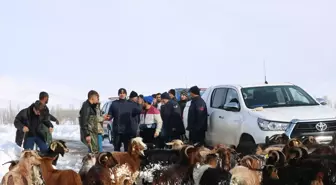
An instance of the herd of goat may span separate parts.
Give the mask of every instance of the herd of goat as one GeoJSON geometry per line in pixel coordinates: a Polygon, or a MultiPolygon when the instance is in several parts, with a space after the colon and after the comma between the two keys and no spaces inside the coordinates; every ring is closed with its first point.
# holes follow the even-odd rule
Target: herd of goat
{"type": "Polygon", "coordinates": [[[82,167],[78,173],[72,170],[60,170],[55,168],[58,158],[69,151],[65,142],[60,140],[51,142],[48,153],[41,154],[31,150],[23,151],[19,160],[10,162],[9,172],[2,178],[1,185],[128,185],[138,184],[171,185],[189,184],[202,185],[324,185],[336,185],[336,133],[330,144],[318,144],[314,137],[308,137],[289,139],[286,134],[272,136],[265,144],[241,143],[236,146],[217,145],[213,147],[208,147],[184,144],[181,140],[174,140],[168,144],[171,149],[154,149],[148,144],[143,143],[142,138],[138,137],[132,139],[127,152],[103,152],[95,154],[90,153],[84,156],[82,167]],[[215,166],[209,166],[208,162],[209,156],[215,156],[215,166]]]}

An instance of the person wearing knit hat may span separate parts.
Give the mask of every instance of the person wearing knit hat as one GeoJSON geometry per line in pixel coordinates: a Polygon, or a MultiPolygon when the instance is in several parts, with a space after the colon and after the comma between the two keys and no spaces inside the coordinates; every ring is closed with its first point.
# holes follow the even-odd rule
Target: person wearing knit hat
{"type": "Polygon", "coordinates": [[[162,100],[165,99],[170,100],[171,99],[169,94],[166,92],[165,92],[161,94],[161,98],[162,100]]]}
{"type": "Polygon", "coordinates": [[[133,90],[130,94],[129,99],[133,102],[137,102],[138,100],[138,94],[134,91],[133,90]]]}
{"type": "Polygon", "coordinates": [[[155,141],[155,137],[156,139],[159,135],[161,131],[162,125],[162,121],[161,116],[159,110],[155,108],[152,104],[154,98],[151,96],[145,96],[144,99],[143,110],[140,116],[140,120],[139,129],[140,130],[139,134],[142,139],[143,137],[143,142],[145,143],[149,143],[156,144],[155,141]]]}
{"type": "Polygon", "coordinates": [[[185,107],[188,100],[188,94],[184,89],[181,93],[180,97],[180,101],[178,103],[181,109],[181,112],[183,116],[183,112],[185,107]]]}
{"type": "Polygon", "coordinates": [[[189,90],[190,93],[193,98],[193,95],[195,95],[199,96],[200,94],[200,89],[196,86],[192,86],[189,90]]]}
{"type": "Polygon", "coordinates": [[[175,89],[170,89],[168,92],[171,99],[175,101],[177,101],[176,97],[176,93],[175,89]]]}
{"type": "Polygon", "coordinates": [[[189,130],[189,141],[193,144],[200,143],[198,144],[204,145],[205,143],[205,133],[207,130],[207,122],[208,118],[207,107],[205,102],[200,96],[200,89],[196,86],[192,86],[189,90],[191,97],[191,101],[189,109],[188,116],[187,130],[189,130]]]}
{"type": "Polygon", "coordinates": [[[155,99],[151,96],[148,96],[144,97],[144,102],[151,105],[153,103],[153,99],[155,99]]]}
{"type": "Polygon", "coordinates": [[[169,97],[168,93],[164,92],[161,96],[163,104],[163,108],[162,109],[161,114],[163,121],[163,135],[162,137],[164,142],[162,143],[166,143],[170,142],[175,139],[181,139],[182,135],[186,134],[185,133],[185,129],[182,118],[181,113],[181,109],[178,103],[169,97]]]}
{"type": "Polygon", "coordinates": [[[120,151],[122,144],[125,152],[128,150],[128,146],[132,138],[136,137],[138,130],[138,124],[140,120],[139,116],[141,112],[140,106],[135,102],[126,100],[127,93],[126,89],[122,88],[118,90],[119,99],[112,102],[112,104],[109,109],[108,115],[110,115],[110,120],[113,119],[112,127],[113,129],[113,141],[114,151],[120,151]]]}

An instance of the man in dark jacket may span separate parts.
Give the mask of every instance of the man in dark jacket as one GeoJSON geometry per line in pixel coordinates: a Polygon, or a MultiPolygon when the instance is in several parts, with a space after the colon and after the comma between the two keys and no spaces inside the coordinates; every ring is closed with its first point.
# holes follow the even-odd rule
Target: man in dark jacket
{"type": "Polygon", "coordinates": [[[20,111],[15,118],[14,124],[17,130],[16,137],[16,143],[20,146],[22,145],[22,141],[24,138],[24,143],[23,145],[24,149],[28,149],[33,150],[35,144],[38,146],[41,152],[45,152],[48,150],[41,125],[41,124],[45,124],[49,129],[49,133],[53,131],[53,125],[49,122],[45,120],[44,120],[40,117],[41,113],[45,108],[45,106],[42,102],[38,101],[37,101],[27,108],[20,111]]]}
{"type": "MultiPolygon", "coordinates": [[[[142,107],[143,106],[139,104],[138,101],[139,98],[137,93],[134,91],[133,91],[130,93],[129,100],[132,104],[134,104],[135,107],[138,107],[140,112],[141,112],[142,107]]],[[[137,131],[139,126],[140,120],[140,114],[136,116],[131,118],[132,119],[131,126],[131,130],[137,131]]],[[[134,134],[129,136],[132,138],[136,137],[137,133],[136,131],[135,133],[132,133],[134,134]]]]}
{"type": "MultiPolygon", "coordinates": [[[[44,120],[49,122],[51,121],[56,122],[57,126],[59,123],[59,121],[52,115],[51,115],[47,106],[49,98],[49,96],[47,92],[42,91],[39,95],[39,99],[44,105],[45,103],[45,108],[41,113],[41,120],[44,120]]],[[[45,124],[42,124],[42,127],[44,132],[44,136],[46,141],[48,145],[52,142],[52,135],[49,131],[48,127],[45,126],[45,124]]],[[[48,123],[48,125],[51,124],[53,123],[48,123]]]]}
{"type": "Polygon", "coordinates": [[[170,89],[168,92],[171,100],[177,101],[176,97],[176,93],[175,89],[170,89]]]}
{"type": "Polygon", "coordinates": [[[183,91],[181,92],[180,101],[178,102],[181,109],[181,115],[183,115],[183,112],[185,107],[188,100],[188,95],[186,91],[183,91]]]}
{"type": "Polygon", "coordinates": [[[161,96],[162,101],[163,99],[164,107],[161,116],[163,120],[163,134],[164,140],[165,142],[169,142],[175,139],[181,139],[182,134],[185,134],[185,130],[182,119],[181,114],[181,110],[177,102],[173,100],[170,99],[169,94],[165,92],[161,96]]]}
{"type": "Polygon", "coordinates": [[[196,86],[194,86],[189,89],[192,98],[191,101],[188,114],[188,123],[187,130],[189,130],[189,141],[193,144],[200,143],[198,144],[204,145],[205,139],[205,133],[207,130],[207,118],[208,116],[206,104],[202,98],[200,96],[200,89],[196,86]]]}
{"type": "Polygon", "coordinates": [[[114,139],[113,142],[114,147],[114,151],[120,151],[120,150],[122,143],[124,147],[124,151],[127,151],[130,140],[136,135],[137,131],[138,128],[132,128],[132,120],[140,114],[141,112],[140,108],[135,104],[131,102],[126,100],[127,93],[126,89],[122,88],[117,91],[119,92],[118,93],[119,99],[112,102],[112,104],[110,107],[108,115],[110,115],[110,118],[113,119],[113,123],[112,123],[114,139]]]}

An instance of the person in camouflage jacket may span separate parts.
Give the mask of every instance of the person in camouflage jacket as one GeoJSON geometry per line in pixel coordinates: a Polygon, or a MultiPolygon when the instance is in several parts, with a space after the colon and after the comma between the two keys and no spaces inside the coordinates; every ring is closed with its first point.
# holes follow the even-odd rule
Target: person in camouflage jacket
{"type": "Polygon", "coordinates": [[[88,100],[84,102],[81,108],[80,113],[79,121],[80,125],[81,140],[84,144],[88,146],[89,150],[89,152],[93,153],[102,152],[102,147],[103,135],[104,131],[103,128],[102,123],[104,120],[108,120],[108,116],[104,117],[103,117],[101,112],[100,110],[99,95],[96,91],[92,90],[88,93],[88,100]]]}

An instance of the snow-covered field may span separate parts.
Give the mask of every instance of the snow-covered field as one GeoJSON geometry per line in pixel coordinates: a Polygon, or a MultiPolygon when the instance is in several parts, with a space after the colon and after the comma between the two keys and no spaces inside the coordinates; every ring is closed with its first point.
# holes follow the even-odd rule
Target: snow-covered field
{"type": "MultiPolygon", "coordinates": [[[[2,164],[11,160],[18,159],[23,148],[16,145],[15,141],[15,137],[16,129],[11,125],[0,125],[0,180],[3,176],[8,170],[9,164],[3,166],[2,164]]],[[[80,133],[78,125],[55,125],[54,130],[53,137],[57,139],[74,140],[80,140],[80,133]]],[[[67,154],[62,158],[60,158],[57,168],[64,169],[64,168],[69,169],[73,169],[78,171],[81,166],[81,162],[82,158],[80,154],[68,155],[67,154]]]]}

